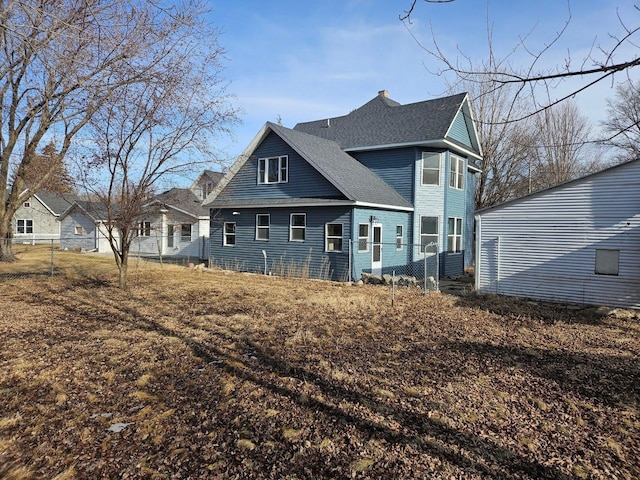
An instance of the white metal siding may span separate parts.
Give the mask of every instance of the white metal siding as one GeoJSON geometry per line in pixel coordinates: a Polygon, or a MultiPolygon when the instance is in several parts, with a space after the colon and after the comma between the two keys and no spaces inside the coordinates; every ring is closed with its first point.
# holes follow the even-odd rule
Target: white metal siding
{"type": "Polygon", "coordinates": [[[640,162],[636,161],[480,213],[479,254],[479,273],[476,280],[479,293],[495,293],[546,300],[640,308],[640,162]],[[612,249],[620,251],[619,276],[595,275],[595,249],[612,249]]]}

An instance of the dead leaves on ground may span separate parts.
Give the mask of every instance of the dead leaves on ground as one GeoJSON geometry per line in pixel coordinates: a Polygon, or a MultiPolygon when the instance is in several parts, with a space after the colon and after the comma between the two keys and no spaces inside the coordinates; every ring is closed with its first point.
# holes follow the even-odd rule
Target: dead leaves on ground
{"type": "Polygon", "coordinates": [[[236,274],[195,275],[187,270],[150,272],[127,293],[102,284],[74,282],[70,289],[65,278],[0,286],[5,300],[0,300],[0,477],[13,478],[498,478],[635,478],[640,476],[640,365],[640,332],[637,315],[605,315],[592,309],[576,309],[488,297],[460,299],[444,295],[423,296],[420,291],[399,289],[393,309],[387,289],[236,274]]]}

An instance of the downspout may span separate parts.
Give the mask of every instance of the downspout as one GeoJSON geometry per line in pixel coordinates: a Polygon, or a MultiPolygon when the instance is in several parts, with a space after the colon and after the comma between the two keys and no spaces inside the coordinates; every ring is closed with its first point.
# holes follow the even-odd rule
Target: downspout
{"type": "Polygon", "coordinates": [[[481,216],[477,214],[474,217],[476,224],[476,231],[475,254],[475,266],[474,275],[475,291],[480,294],[480,283],[481,259],[480,253],[481,253],[482,232],[481,223],[481,216]]]}

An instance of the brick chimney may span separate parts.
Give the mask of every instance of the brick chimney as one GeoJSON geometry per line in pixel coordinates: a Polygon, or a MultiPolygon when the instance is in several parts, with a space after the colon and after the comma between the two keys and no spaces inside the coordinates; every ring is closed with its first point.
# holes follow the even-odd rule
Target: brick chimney
{"type": "Polygon", "coordinates": [[[388,98],[389,94],[388,91],[384,90],[380,90],[378,93],[378,95],[383,97],[388,98]]]}

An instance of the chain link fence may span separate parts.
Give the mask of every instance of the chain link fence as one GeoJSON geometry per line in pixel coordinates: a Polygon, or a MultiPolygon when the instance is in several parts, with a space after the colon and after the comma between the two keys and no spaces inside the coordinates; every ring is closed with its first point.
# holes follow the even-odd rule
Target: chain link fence
{"type": "Polygon", "coordinates": [[[39,277],[52,277],[55,273],[55,253],[58,247],[58,240],[40,238],[36,240],[32,239],[27,240],[13,238],[11,244],[11,252],[20,260],[16,262],[0,262],[0,282],[15,280],[22,278],[39,277]],[[24,260],[22,258],[24,253],[28,253],[28,259],[24,260]]]}
{"type": "MultiPolygon", "coordinates": [[[[67,253],[95,254],[114,264],[113,253],[106,237],[96,240],[95,236],[77,235],[73,237],[54,238],[34,237],[14,237],[10,239],[12,253],[19,260],[15,262],[0,262],[0,282],[35,277],[51,277],[61,274],[65,269],[73,267],[74,257],[67,253]]],[[[138,236],[133,239],[129,252],[130,266],[135,262],[147,261],[185,265],[206,263],[208,258],[209,239],[202,237],[188,238],[177,235],[173,237],[150,237],[138,236]]],[[[102,270],[102,266],[96,266],[96,271],[102,270]]]]}
{"type": "Polygon", "coordinates": [[[393,243],[383,242],[374,242],[362,240],[353,240],[350,245],[350,270],[353,276],[352,280],[360,280],[366,283],[406,286],[420,286],[426,291],[439,291],[440,261],[440,255],[438,244],[434,242],[425,244],[409,244],[398,242],[393,243]]]}
{"type": "MultiPolygon", "coordinates": [[[[439,291],[440,261],[440,252],[436,243],[424,244],[387,243],[355,240],[349,243],[348,262],[344,259],[345,275],[344,280],[394,286],[414,286],[422,288],[426,291],[439,291]]],[[[80,236],[69,238],[45,239],[41,238],[36,241],[14,238],[12,244],[13,253],[20,259],[22,253],[29,252],[28,260],[11,263],[0,263],[0,281],[37,276],[51,277],[61,272],[74,257],[64,254],[68,252],[101,254],[113,261],[112,252],[107,242],[99,248],[91,244],[85,244],[80,236]]],[[[131,245],[130,256],[131,261],[146,260],[184,265],[207,263],[206,253],[209,247],[209,238],[182,239],[177,235],[173,237],[135,237],[131,245]]],[[[327,278],[329,266],[325,265],[325,272],[314,276],[307,264],[307,270],[301,268],[293,269],[288,266],[282,270],[274,269],[274,259],[268,265],[265,257],[264,272],[260,268],[258,273],[272,273],[276,275],[296,277],[327,278]]]]}

